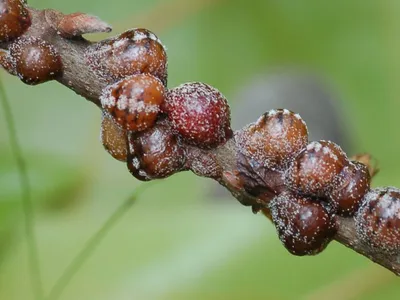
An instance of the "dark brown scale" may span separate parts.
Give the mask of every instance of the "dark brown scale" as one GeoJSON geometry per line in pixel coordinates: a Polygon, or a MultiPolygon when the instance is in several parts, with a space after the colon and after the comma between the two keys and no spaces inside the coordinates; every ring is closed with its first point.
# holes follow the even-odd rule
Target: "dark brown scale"
{"type": "Polygon", "coordinates": [[[159,123],[154,127],[146,131],[138,133],[129,133],[129,150],[127,166],[133,176],[138,179],[144,181],[167,177],[177,172],[182,170],[185,162],[185,153],[179,142],[169,126],[165,123],[159,123]]]}
{"type": "Polygon", "coordinates": [[[338,183],[329,194],[330,202],[337,213],[342,216],[353,216],[359,207],[365,194],[369,191],[371,178],[367,166],[359,162],[353,162],[344,167],[338,179],[338,183]]]}
{"type": "Polygon", "coordinates": [[[249,125],[236,134],[235,139],[239,149],[244,155],[256,161],[263,166],[275,170],[284,170],[293,159],[308,143],[308,131],[306,125],[299,115],[285,109],[278,109],[269,111],[260,117],[257,122],[249,125]]]}
{"type": "Polygon", "coordinates": [[[104,110],[110,114],[114,119],[116,123],[120,125],[123,129],[131,131],[142,131],[152,127],[155,123],[165,96],[165,89],[161,81],[152,75],[146,74],[140,74],[128,77],[108,87],[104,90],[100,99],[104,110]]]}
{"type": "Polygon", "coordinates": [[[285,192],[272,200],[269,206],[272,219],[276,227],[280,239],[283,244],[290,253],[300,256],[307,255],[314,255],[319,253],[324,250],[329,243],[333,238],[337,231],[336,220],[334,215],[328,213],[324,207],[320,203],[316,202],[309,198],[297,196],[289,192],[285,192]]]}
{"type": "Polygon", "coordinates": [[[332,142],[328,141],[311,142],[295,159],[290,165],[290,166],[286,173],[285,180],[286,185],[292,190],[301,194],[313,196],[324,196],[337,184],[336,180],[345,166],[349,164],[349,161],[346,155],[339,146],[332,142]]]}
{"type": "Polygon", "coordinates": [[[392,255],[399,254],[400,252],[400,190],[393,187],[387,187],[370,190],[366,195],[360,208],[355,215],[357,237],[367,245],[378,251],[392,255]]]}
{"type": "Polygon", "coordinates": [[[127,161],[128,144],[127,139],[127,132],[119,127],[114,121],[108,114],[103,114],[101,128],[101,133],[100,135],[102,144],[106,150],[111,156],[120,161],[125,162],[127,161]]]}
{"type": "Polygon", "coordinates": [[[21,0],[0,0],[0,42],[5,42],[13,40],[19,37],[29,28],[31,24],[31,20],[28,11],[21,0]]]}
{"type": "Polygon", "coordinates": [[[148,73],[160,79],[165,86],[167,85],[167,56],[164,47],[155,34],[148,30],[144,29],[134,29],[125,32],[118,36],[100,42],[96,44],[86,52],[86,57],[91,68],[104,78],[111,82],[136,74],[148,73]]]}
{"type": "Polygon", "coordinates": [[[230,109],[226,99],[218,90],[209,85],[197,82],[183,84],[170,90],[167,95],[163,110],[167,115],[172,124],[174,129],[182,138],[186,143],[202,148],[214,148],[223,144],[232,137],[232,131],[230,127],[230,109]]]}
{"type": "Polygon", "coordinates": [[[11,45],[10,50],[10,55],[16,72],[19,78],[26,84],[35,85],[56,79],[62,72],[63,65],[60,56],[54,47],[43,40],[36,38],[21,38],[11,45]]]}

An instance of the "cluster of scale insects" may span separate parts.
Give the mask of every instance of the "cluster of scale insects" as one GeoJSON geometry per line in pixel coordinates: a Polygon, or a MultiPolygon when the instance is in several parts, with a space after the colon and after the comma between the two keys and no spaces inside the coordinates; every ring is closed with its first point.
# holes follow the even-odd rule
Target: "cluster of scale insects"
{"type": "MultiPolygon", "coordinates": [[[[114,37],[92,44],[86,49],[85,60],[94,73],[108,83],[100,98],[103,113],[101,131],[101,140],[105,148],[115,159],[125,162],[130,172],[135,178],[145,181],[167,177],[177,172],[187,170],[219,180],[230,178],[232,185],[242,192],[256,198],[256,202],[244,203],[253,207],[253,211],[262,211],[271,218],[284,245],[293,255],[312,255],[321,252],[334,237],[337,232],[337,216],[355,218],[358,239],[371,248],[393,255],[400,252],[400,190],[391,187],[370,189],[371,176],[368,167],[360,162],[350,160],[338,145],[329,141],[319,141],[309,142],[307,126],[299,115],[284,109],[272,110],[264,114],[255,122],[236,132],[230,128],[230,110],[226,98],[216,89],[204,83],[194,82],[186,83],[174,88],[167,89],[167,56],[165,48],[155,34],[145,29],[133,29],[114,37]],[[213,150],[232,140],[237,150],[237,169],[226,173],[214,158],[213,150]],[[199,148],[200,152],[190,151],[199,148]]],[[[10,73],[18,76],[23,82],[33,85],[56,79],[62,75],[64,69],[62,60],[55,47],[42,39],[25,37],[24,34],[31,24],[29,13],[21,0],[2,0],[0,8],[0,42],[9,44],[8,49],[0,51],[0,63],[10,73]]],[[[83,20],[79,14],[60,19],[58,31],[64,38],[71,38],[82,33],[77,26],[83,20]]]]}

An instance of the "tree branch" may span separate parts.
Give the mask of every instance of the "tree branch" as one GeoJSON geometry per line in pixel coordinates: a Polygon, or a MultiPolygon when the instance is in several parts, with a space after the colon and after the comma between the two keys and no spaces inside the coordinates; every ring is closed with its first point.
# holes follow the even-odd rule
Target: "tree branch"
{"type": "MultiPolygon", "coordinates": [[[[63,73],[57,79],[58,82],[100,107],[100,103],[99,99],[101,92],[108,84],[106,80],[95,75],[93,71],[87,66],[84,55],[85,51],[92,43],[83,38],[67,39],[61,37],[51,25],[54,10],[37,10],[29,7],[29,11],[32,21],[32,26],[24,33],[23,37],[34,37],[43,39],[55,47],[60,54],[63,64],[63,73]]],[[[7,49],[11,42],[0,44],[0,48],[7,49]]]]}
{"type": "MultiPolygon", "coordinates": [[[[101,107],[99,99],[102,91],[110,82],[94,73],[85,61],[85,50],[93,44],[80,36],[72,39],[63,38],[54,27],[58,12],[51,10],[39,10],[28,8],[32,21],[32,26],[24,33],[23,37],[31,37],[40,38],[53,45],[60,55],[63,65],[63,73],[58,77],[57,81],[86,99],[101,107]]],[[[236,199],[243,204],[262,209],[268,216],[268,211],[262,207],[265,200],[251,195],[235,183],[235,174],[238,170],[239,151],[233,137],[224,145],[212,150],[204,150],[188,145],[186,151],[191,158],[191,170],[198,175],[213,178],[228,189],[236,199]],[[215,164],[214,172],[210,173],[204,171],[209,168],[201,168],[202,164],[215,164]]],[[[352,217],[338,217],[338,231],[335,237],[336,241],[376,262],[400,276],[400,254],[394,255],[389,255],[371,248],[357,238],[355,222],[352,217]]],[[[7,50],[11,43],[0,43],[0,48],[7,50]]]]}

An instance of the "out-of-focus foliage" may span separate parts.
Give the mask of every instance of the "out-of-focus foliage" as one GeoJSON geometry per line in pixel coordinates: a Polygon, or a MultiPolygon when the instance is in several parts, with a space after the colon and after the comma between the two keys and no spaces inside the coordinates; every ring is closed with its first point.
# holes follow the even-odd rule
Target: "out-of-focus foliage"
{"type": "MultiPolygon", "coordinates": [[[[144,26],[155,30],[169,50],[169,86],[195,80],[207,82],[219,88],[229,99],[254,76],[281,66],[303,67],[323,76],[337,92],[354,153],[368,151],[378,158],[382,170],[373,185],[400,185],[400,140],[398,136],[400,104],[400,45],[398,34],[400,27],[400,1],[324,1],[256,0],[252,1],[152,0],[77,1],[29,0],[31,6],[41,8],[50,7],[68,12],[83,11],[98,15],[119,30],[134,26],[144,26]]],[[[270,222],[261,216],[253,216],[249,209],[242,207],[233,199],[206,199],[213,184],[188,173],[181,173],[161,182],[143,195],[132,209],[107,237],[71,283],[62,298],[79,300],[140,299],[295,299],[321,295],[318,299],[400,299],[399,281],[388,272],[340,245],[332,243],[325,252],[316,257],[299,258],[289,255],[281,245],[270,222]]],[[[112,159],[103,149],[99,141],[100,113],[93,105],[54,82],[35,87],[29,87],[2,72],[1,77],[5,84],[17,122],[17,128],[29,168],[37,214],[37,229],[45,283],[47,291],[90,236],[139,183],[130,176],[123,164],[112,159]]],[[[16,169],[7,140],[6,127],[2,116],[0,122],[0,299],[14,300],[31,299],[32,295],[27,273],[26,246],[21,234],[21,213],[16,169]]],[[[242,99],[250,105],[252,99],[242,99]]]]}

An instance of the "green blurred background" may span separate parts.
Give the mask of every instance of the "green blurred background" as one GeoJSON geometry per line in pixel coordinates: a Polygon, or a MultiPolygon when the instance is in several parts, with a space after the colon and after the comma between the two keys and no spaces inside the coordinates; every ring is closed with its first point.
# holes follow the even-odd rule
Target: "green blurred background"
{"type": "MultiPolygon", "coordinates": [[[[237,99],[234,94],[256,75],[285,65],[311,70],[325,79],[339,96],[337,102],[343,114],[345,134],[350,135],[351,153],[367,151],[378,159],[381,172],[374,181],[374,186],[387,185],[400,186],[400,137],[399,129],[400,96],[400,38],[400,1],[372,1],[207,0],[116,0],[112,1],[78,0],[61,1],[49,0],[29,0],[30,5],[39,8],[55,8],[67,13],[76,11],[89,12],[113,24],[115,34],[131,27],[146,27],[156,32],[168,49],[169,61],[169,87],[188,81],[202,81],[216,86],[230,99],[237,99]]],[[[335,242],[318,257],[292,257],[281,245],[270,222],[260,215],[255,215],[228,196],[213,197],[214,183],[185,172],[161,181],[141,196],[136,204],[109,234],[67,288],[61,299],[89,300],[177,299],[400,299],[400,281],[389,272],[335,242]]],[[[103,149],[99,141],[100,113],[96,107],[55,82],[35,87],[25,86],[17,79],[0,72],[16,118],[18,132],[29,168],[37,216],[37,229],[45,286],[47,291],[85,242],[124,199],[140,184],[127,171],[125,165],[114,160],[103,149]]],[[[9,145],[4,116],[1,110],[0,125],[0,299],[9,300],[33,299],[27,270],[26,245],[23,236],[18,174],[9,145]]],[[[237,103],[229,101],[234,110],[237,103]]],[[[98,40],[104,36],[89,37],[98,40]]],[[[251,99],[242,99],[251,105],[251,99]]]]}

